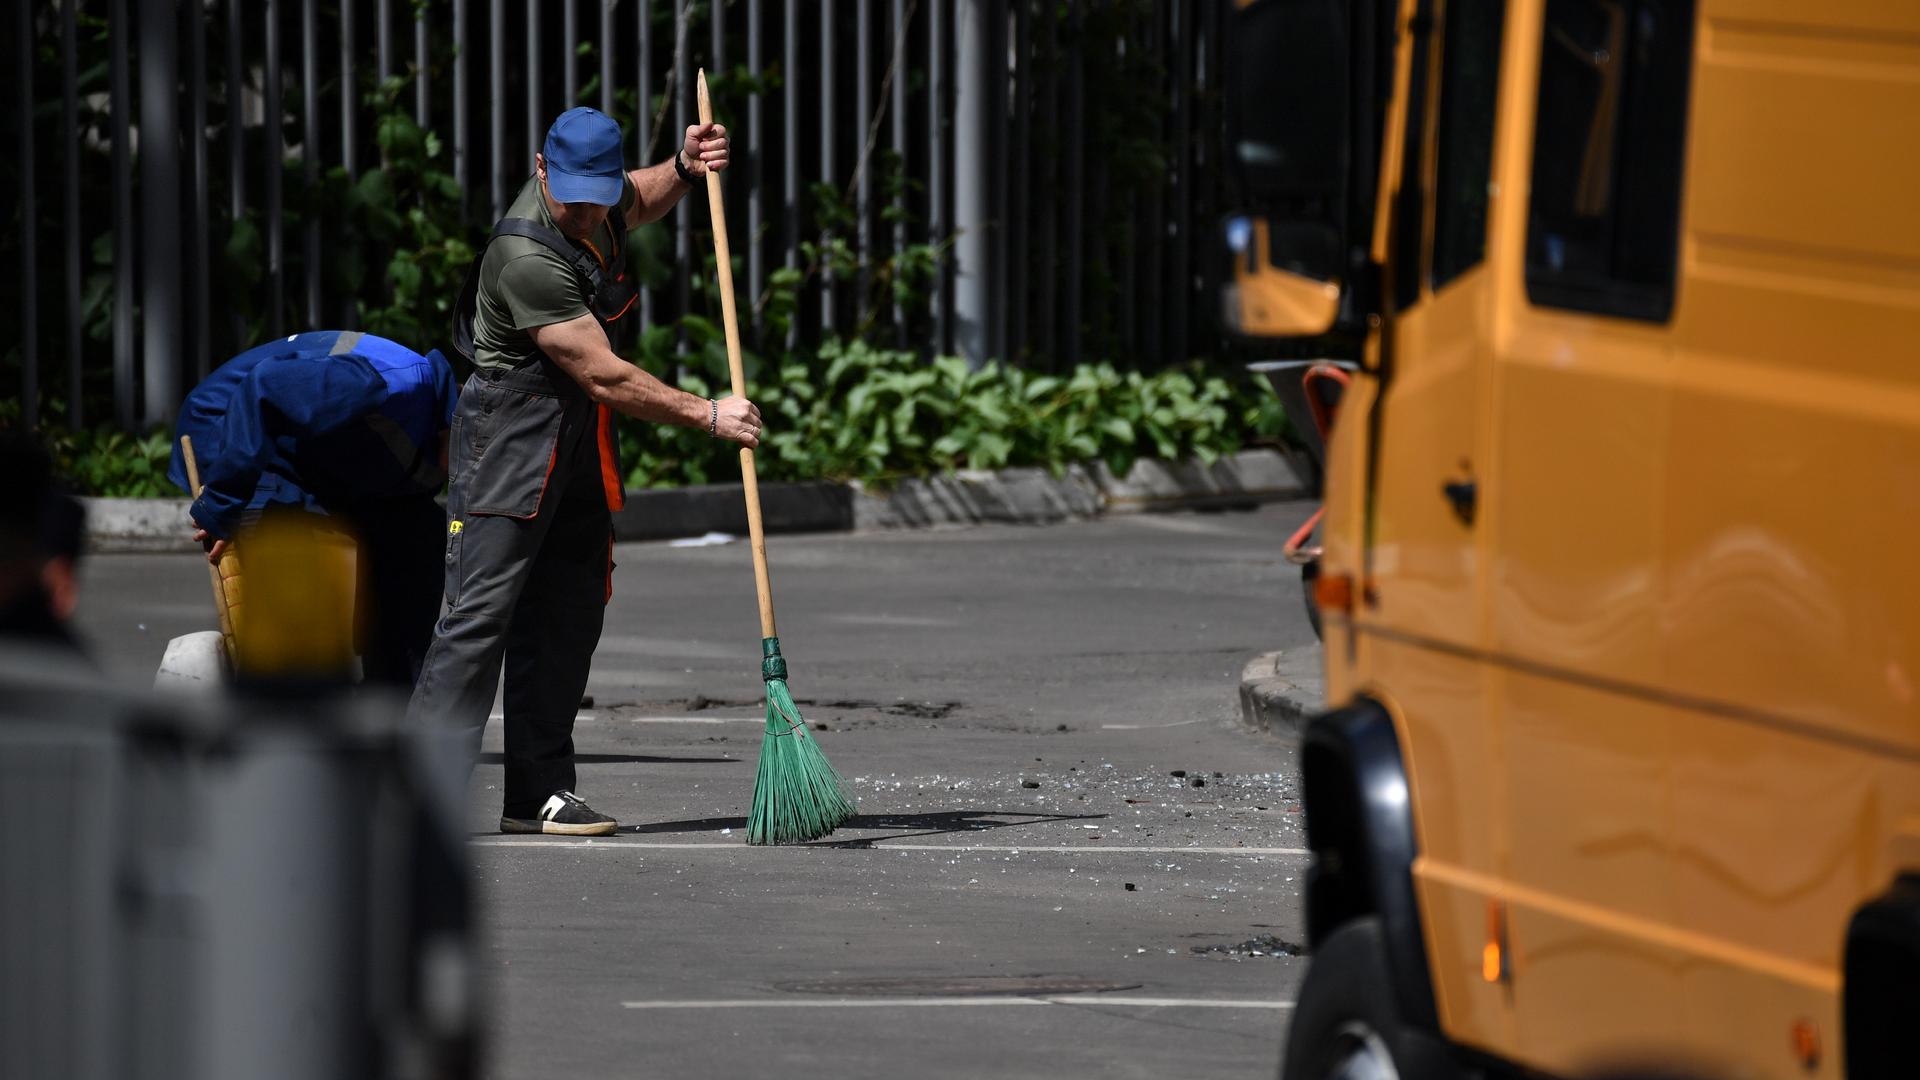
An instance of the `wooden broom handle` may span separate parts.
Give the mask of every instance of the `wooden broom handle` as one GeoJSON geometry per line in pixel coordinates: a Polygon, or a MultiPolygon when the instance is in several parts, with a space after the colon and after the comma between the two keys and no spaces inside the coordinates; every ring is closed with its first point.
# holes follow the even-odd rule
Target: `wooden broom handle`
{"type": "MultiPolygon", "coordinates": [[[[219,566],[209,563],[209,574],[219,623],[223,636],[228,637],[228,648],[232,648],[233,625],[219,566]]],[[[188,477],[190,490],[196,501],[200,496],[203,489],[190,436],[183,435],[180,439],[184,462],[188,477]]],[[[231,556],[231,545],[227,554],[222,555],[222,563],[231,556]]]]}
{"type": "MultiPolygon", "coordinates": [[[[746,393],[723,196],[720,177],[709,169],[705,174],[711,217],[724,328],[733,395],[745,399],[746,393]]],[[[739,454],[763,639],[777,636],[765,546],[754,451],[743,445],[739,454]]],[[[697,70],[698,116],[704,126],[714,122],[705,73],[703,68],[697,70]]]]}

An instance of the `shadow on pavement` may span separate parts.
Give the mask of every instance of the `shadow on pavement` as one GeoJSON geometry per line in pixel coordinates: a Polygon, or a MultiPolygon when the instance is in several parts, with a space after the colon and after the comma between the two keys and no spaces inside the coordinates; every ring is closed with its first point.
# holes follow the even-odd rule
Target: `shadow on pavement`
{"type": "MultiPolygon", "coordinates": [[[[1068,815],[1064,814],[1039,815],[1021,812],[970,811],[946,811],[916,814],[858,814],[843,825],[842,829],[902,830],[891,835],[837,840],[824,840],[803,846],[865,848],[879,841],[917,836],[989,831],[1013,827],[1103,819],[1105,814],[1068,815]],[[1015,818],[1021,820],[993,820],[1015,818]]],[[[748,827],[745,817],[715,817],[643,824],[627,830],[637,834],[711,832],[748,827]]]]}
{"type": "MultiPolygon", "coordinates": [[[[575,764],[615,764],[638,763],[693,764],[700,763],[739,763],[744,759],[727,757],[701,757],[584,753],[576,753],[573,757],[575,764]]],[[[481,754],[480,764],[504,765],[504,754],[495,752],[481,754]]]]}

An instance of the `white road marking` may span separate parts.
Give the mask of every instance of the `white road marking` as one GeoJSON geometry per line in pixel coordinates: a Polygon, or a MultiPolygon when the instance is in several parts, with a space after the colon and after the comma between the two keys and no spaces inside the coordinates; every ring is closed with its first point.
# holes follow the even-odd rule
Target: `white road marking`
{"type": "Polygon", "coordinates": [[[903,1007],[1098,1005],[1126,1007],[1171,1008],[1206,1008],[1288,1010],[1295,1007],[1295,1002],[1248,999],[1220,999],[1122,996],[1102,994],[1073,994],[1029,997],[972,996],[952,997],[726,999],[720,1000],[649,1000],[620,1002],[623,1008],[636,1010],[766,1008],[880,1008],[903,1007]]]}
{"type": "MultiPolygon", "coordinates": [[[[869,850],[976,853],[1171,854],[1233,856],[1307,856],[1309,849],[1285,847],[1205,847],[1086,845],[960,845],[896,843],[883,838],[873,838],[869,850]]],[[[471,845],[480,847],[583,848],[598,850],[626,849],[648,851],[677,850],[748,850],[746,842],[673,842],[584,839],[481,837],[469,840],[471,845]]],[[[835,846],[849,841],[824,841],[801,845],[773,845],[774,849],[803,850],[835,846]]],[[[863,838],[850,838],[851,842],[858,843],[863,838]]]]}
{"type": "Polygon", "coordinates": [[[1101,729],[1106,730],[1155,730],[1197,724],[1206,722],[1204,718],[1197,718],[1184,721],[1156,724],[1102,724],[1101,729]]]}

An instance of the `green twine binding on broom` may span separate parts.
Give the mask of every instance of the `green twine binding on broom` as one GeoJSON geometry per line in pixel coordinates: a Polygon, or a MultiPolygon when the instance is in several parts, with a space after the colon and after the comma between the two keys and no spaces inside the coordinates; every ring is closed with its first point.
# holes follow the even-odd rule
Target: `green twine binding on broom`
{"type": "Polygon", "coordinates": [[[823,837],[851,818],[857,810],[850,791],[806,727],[786,685],[787,667],[776,637],[763,638],[763,677],[766,685],[767,717],[748,825],[749,844],[779,844],[805,842],[823,837]]]}

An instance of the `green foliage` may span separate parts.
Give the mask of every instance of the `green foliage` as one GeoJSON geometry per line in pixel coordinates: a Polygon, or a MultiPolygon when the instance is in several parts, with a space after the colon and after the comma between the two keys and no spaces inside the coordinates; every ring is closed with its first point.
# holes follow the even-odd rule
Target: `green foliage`
{"type": "MultiPolygon", "coordinates": [[[[1197,364],[1153,374],[1122,372],[1107,363],[1083,365],[1064,378],[993,363],[974,370],[954,356],[927,362],[912,352],[835,339],[812,352],[771,361],[755,356],[748,391],[767,422],[758,472],[769,480],[856,479],[883,485],[902,478],[966,469],[1041,466],[1059,472],[1069,465],[1102,462],[1123,475],[1139,457],[1211,461],[1257,440],[1279,438],[1285,421],[1273,392],[1249,379],[1230,380],[1197,364]]],[[[630,487],[728,482],[738,477],[733,446],[690,429],[628,424],[621,431],[630,487]]],[[[724,351],[715,356],[718,331],[703,322],[689,324],[694,367],[679,376],[679,384],[696,394],[725,394],[724,351]]],[[[671,331],[661,327],[656,338],[670,338],[671,331]]]]}
{"type": "MultiPolygon", "coordinates": [[[[49,406],[50,415],[38,433],[53,460],[55,473],[71,484],[78,495],[138,497],[180,497],[183,493],[166,478],[172,447],[170,432],[160,427],[141,435],[132,435],[105,424],[76,431],[57,424],[65,408],[57,402],[49,406]]],[[[0,429],[17,428],[21,421],[20,402],[16,399],[0,401],[0,429]]]]}
{"type": "Polygon", "coordinates": [[[324,219],[337,223],[341,232],[329,253],[339,290],[356,297],[357,328],[425,349],[445,339],[454,304],[478,248],[478,232],[465,224],[459,184],[447,167],[448,150],[439,134],[419,128],[400,99],[408,84],[398,77],[389,79],[369,100],[382,110],[376,133],[383,165],[352,180],[340,167],[329,170],[321,196],[324,219]]]}

